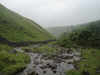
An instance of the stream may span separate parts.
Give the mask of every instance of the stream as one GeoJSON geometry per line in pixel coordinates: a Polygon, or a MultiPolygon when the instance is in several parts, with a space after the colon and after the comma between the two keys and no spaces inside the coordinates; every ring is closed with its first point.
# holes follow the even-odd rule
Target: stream
{"type": "Polygon", "coordinates": [[[30,59],[30,63],[29,63],[24,71],[16,75],[66,75],[66,71],[73,69],[74,69],[73,61],[74,62],[75,61],[79,61],[80,59],[80,52],[75,52],[77,51],[73,52],[69,52],[69,53],[66,51],[60,52],[62,53],[52,55],[52,58],[49,57],[44,54],[40,53],[36,53],[26,52],[22,51],[21,48],[16,48],[17,51],[25,53],[29,55],[31,60],[30,59]]]}

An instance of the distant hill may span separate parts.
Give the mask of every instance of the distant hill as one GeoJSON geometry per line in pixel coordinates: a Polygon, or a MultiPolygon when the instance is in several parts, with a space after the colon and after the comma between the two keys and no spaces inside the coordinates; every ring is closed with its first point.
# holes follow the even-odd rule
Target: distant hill
{"type": "Polygon", "coordinates": [[[21,41],[31,41],[29,40],[33,41],[46,40],[50,38],[51,37],[50,33],[49,33],[36,23],[35,22],[20,15],[12,11],[11,11],[3,6],[3,5],[0,4],[0,36],[1,36],[9,40],[18,42],[21,41]]]}
{"type": "Polygon", "coordinates": [[[100,21],[93,21],[95,22],[90,22],[85,24],[79,25],[76,26],[75,29],[71,30],[73,31],[66,35],[65,33],[63,36],[62,36],[60,41],[62,45],[67,47],[67,45],[71,46],[74,45],[78,45],[88,47],[99,47],[100,45],[100,21]]]}
{"type": "Polygon", "coordinates": [[[54,35],[54,36],[59,37],[63,34],[62,33],[66,32],[70,32],[73,28],[75,26],[61,26],[57,27],[53,27],[47,28],[48,32],[49,32],[54,35]]]}

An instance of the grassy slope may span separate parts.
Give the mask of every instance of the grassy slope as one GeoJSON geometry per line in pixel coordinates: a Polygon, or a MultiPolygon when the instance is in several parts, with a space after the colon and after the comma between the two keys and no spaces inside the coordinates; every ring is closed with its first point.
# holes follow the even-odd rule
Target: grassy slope
{"type": "Polygon", "coordinates": [[[100,44],[100,39],[99,41],[100,37],[100,34],[99,36],[100,32],[100,21],[96,21],[94,22],[93,22],[77,26],[77,28],[71,32],[70,31],[69,35],[63,35],[60,40],[59,42],[60,44],[61,45],[65,47],[83,47],[85,48],[81,50],[82,52],[82,60],[80,62],[76,62],[76,64],[78,68],[77,70],[72,70],[67,73],[67,75],[87,75],[82,73],[85,72],[87,72],[91,75],[100,75],[100,59],[99,61],[100,55],[100,46],[99,48],[100,44]]]}
{"type": "Polygon", "coordinates": [[[50,38],[52,36],[37,24],[35,22],[28,19],[19,15],[18,14],[11,11],[0,4],[0,36],[7,38],[8,40],[20,42],[18,41],[27,41],[32,40],[33,41],[42,40],[46,40],[50,38]]]}
{"type": "MultiPolygon", "coordinates": [[[[18,42],[25,41],[36,41],[51,39],[52,37],[51,35],[37,24],[33,21],[21,16],[18,14],[13,12],[6,8],[2,5],[0,3],[0,37],[3,37],[10,41],[18,42]]],[[[11,53],[11,52],[13,49],[14,48],[7,45],[0,43],[0,75],[15,75],[15,73],[21,70],[27,66],[25,65],[29,63],[29,56],[26,55],[18,52],[16,53],[11,53]]]]}

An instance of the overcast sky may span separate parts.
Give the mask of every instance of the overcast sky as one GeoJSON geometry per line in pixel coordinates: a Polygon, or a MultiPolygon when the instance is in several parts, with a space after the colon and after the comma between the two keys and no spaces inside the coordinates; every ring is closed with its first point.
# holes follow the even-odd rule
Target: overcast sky
{"type": "Polygon", "coordinates": [[[42,26],[45,27],[59,26],[72,25],[83,23],[90,21],[92,21],[100,19],[100,0],[0,0],[0,4],[1,3],[10,9],[19,13],[24,16],[32,19],[42,26]]]}

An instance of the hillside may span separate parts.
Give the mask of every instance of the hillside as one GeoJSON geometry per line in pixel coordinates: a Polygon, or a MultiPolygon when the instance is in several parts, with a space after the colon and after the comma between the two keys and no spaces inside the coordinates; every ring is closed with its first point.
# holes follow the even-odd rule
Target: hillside
{"type": "Polygon", "coordinates": [[[38,25],[38,24],[31,20],[21,16],[18,14],[12,11],[11,11],[0,4],[0,36],[1,36],[11,41],[19,42],[22,41],[33,41],[46,40],[50,38],[51,36],[48,32],[38,25]]]}
{"type": "Polygon", "coordinates": [[[73,28],[75,26],[61,26],[57,27],[51,27],[47,28],[48,32],[49,32],[54,35],[54,36],[59,37],[63,34],[62,33],[66,32],[70,32],[73,28]]]}
{"type": "Polygon", "coordinates": [[[62,35],[58,43],[61,45],[59,46],[61,46],[72,49],[73,48],[77,50],[79,49],[81,52],[81,60],[77,62],[74,62],[75,68],[77,68],[66,73],[68,74],[65,75],[100,75],[100,65],[99,61],[100,63],[99,57],[100,59],[100,19],[99,21],[89,22],[91,23],[86,23],[81,25],[77,25],[75,29],[73,31],[66,35],[65,33],[63,36],[62,35]]]}
{"type": "Polygon", "coordinates": [[[28,64],[29,64],[30,59],[28,55],[23,53],[17,52],[13,46],[9,46],[8,43],[10,43],[8,41],[17,43],[20,42],[37,41],[41,41],[51,39],[53,38],[48,32],[36,23],[35,22],[20,15],[8,9],[2,5],[0,3],[0,75],[14,75],[18,72],[22,71],[27,65],[28,64]],[[7,42],[6,45],[4,42],[7,42]],[[5,41],[3,42],[2,39],[3,40],[5,41]]]}
{"type": "Polygon", "coordinates": [[[67,35],[65,34],[61,37],[63,41],[68,42],[66,41],[70,42],[69,41],[73,43],[74,44],[81,45],[86,47],[86,46],[90,47],[88,46],[93,47],[99,47],[100,43],[100,34],[99,36],[100,32],[100,21],[93,21],[95,22],[85,23],[87,24],[78,25],[74,28],[76,29],[74,29],[68,34],[67,35]]]}

